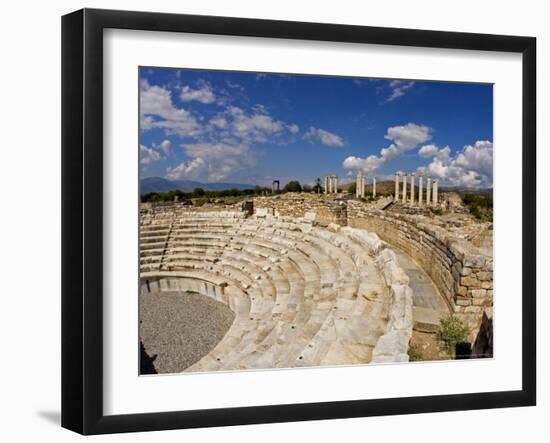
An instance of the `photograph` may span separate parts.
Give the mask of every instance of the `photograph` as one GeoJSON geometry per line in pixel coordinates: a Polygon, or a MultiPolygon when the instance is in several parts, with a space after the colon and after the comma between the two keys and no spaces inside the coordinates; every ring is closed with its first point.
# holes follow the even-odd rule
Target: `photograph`
{"type": "Polygon", "coordinates": [[[139,375],[301,368],[493,358],[493,84],[425,80],[334,76],[290,73],[223,71],[157,66],[139,66],[139,82],[139,196],[139,304],[139,375]]]}

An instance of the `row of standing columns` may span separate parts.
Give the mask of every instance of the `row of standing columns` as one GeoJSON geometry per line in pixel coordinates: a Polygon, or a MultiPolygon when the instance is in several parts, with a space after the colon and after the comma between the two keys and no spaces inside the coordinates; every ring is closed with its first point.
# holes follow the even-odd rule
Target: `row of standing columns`
{"type": "Polygon", "coordinates": [[[421,206],[425,203],[429,206],[438,204],[438,180],[427,177],[426,186],[426,196],[424,201],[423,191],[424,187],[423,182],[423,174],[419,173],[418,184],[418,198],[415,197],[415,173],[406,174],[397,172],[395,175],[395,186],[394,201],[396,202],[401,199],[403,203],[409,203],[413,205],[417,204],[421,206]],[[408,183],[410,183],[409,192],[407,189],[408,183]],[[402,183],[402,188],[400,193],[400,183],[402,183]]]}
{"type": "MultiPolygon", "coordinates": [[[[357,174],[356,183],[356,198],[365,198],[365,186],[366,178],[364,174],[360,172],[357,174]]],[[[372,197],[375,198],[376,196],[376,178],[377,177],[373,176],[372,183],[372,197]]]]}
{"type": "Polygon", "coordinates": [[[325,188],[325,194],[330,194],[334,193],[334,194],[338,193],[338,177],[335,175],[331,175],[329,176],[325,176],[325,185],[324,190],[325,188]]]}

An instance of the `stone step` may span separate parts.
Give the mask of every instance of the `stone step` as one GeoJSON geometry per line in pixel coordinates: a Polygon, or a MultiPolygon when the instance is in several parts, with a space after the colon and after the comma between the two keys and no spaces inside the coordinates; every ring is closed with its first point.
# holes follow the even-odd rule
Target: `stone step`
{"type": "Polygon", "coordinates": [[[373,255],[374,238],[369,234],[333,226],[326,229],[291,218],[245,218],[225,216],[189,214],[182,211],[178,213],[162,213],[142,218],[140,262],[142,278],[174,279],[157,290],[193,290],[227,304],[236,314],[234,322],[226,335],[211,352],[187,370],[201,371],[364,363],[369,363],[376,342],[386,331],[392,298],[383,275],[373,255]]]}

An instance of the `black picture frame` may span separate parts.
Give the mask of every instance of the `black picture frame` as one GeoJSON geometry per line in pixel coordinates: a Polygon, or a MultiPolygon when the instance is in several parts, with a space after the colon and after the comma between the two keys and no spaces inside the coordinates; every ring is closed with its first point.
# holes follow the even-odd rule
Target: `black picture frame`
{"type": "Polygon", "coordinates": [[[536,405],[536,38],[525,37],[371,27],[173,14],[83,9],[64,16],[62,20],[62,426],[82,434],[96,434],[342,418],[526,406],[536,405]],[[102,296],[103,224],[103,147],[103,30],[108,28],[324,41],[507,52],[521,54],[523,71],[522,124],[523,221],[522,294],[522,389],[514,391],[378,399],[166,412],[105,416],[103,410],[103,301],[102,296]]]}

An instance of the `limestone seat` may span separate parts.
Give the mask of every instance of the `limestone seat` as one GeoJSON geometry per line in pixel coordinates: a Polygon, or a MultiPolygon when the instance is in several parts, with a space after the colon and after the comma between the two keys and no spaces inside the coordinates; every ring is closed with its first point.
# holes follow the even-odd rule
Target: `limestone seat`
{"type": "Polygon", "coordinates": [[[235,313],[235,320],[226,335],[211,352],[186,371],[201,371],[365,363],[370,362],[377,341],[386,331],[391,303],[391,293],[373,255],[370,239],[339,228],[331,230],[315,226],[310,222],[289,217],[246,217],[241,213],[233,211],[204,212],[160,210],[156,213],[142,215],[140,238],[140,270],[143,290],[154,291],[173,290],[197,292],[227,304],[235,313]]]}

